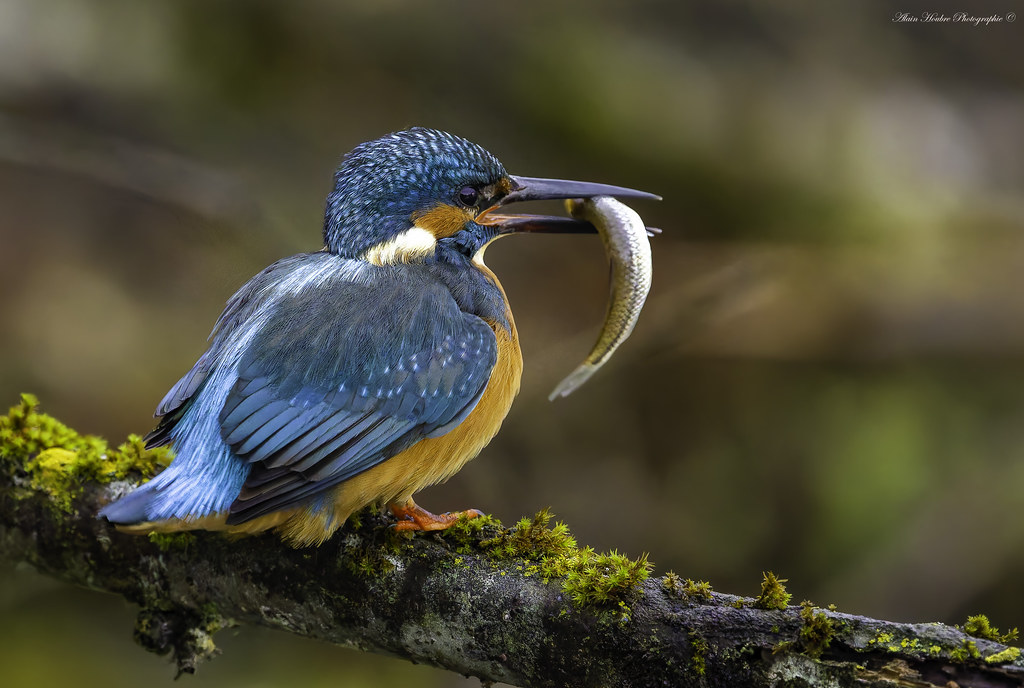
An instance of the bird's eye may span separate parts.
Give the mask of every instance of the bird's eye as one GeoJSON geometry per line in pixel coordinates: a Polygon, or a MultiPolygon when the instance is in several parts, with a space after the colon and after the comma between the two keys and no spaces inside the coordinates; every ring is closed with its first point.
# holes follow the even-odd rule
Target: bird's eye
{"type": "Polygon", "coordinates": [[[479,194],[478,190],[471,186],[463,186],[458,193],[458,198],[460,202],[466,206],[472,207],[476,205],[479,199],[479,194]]]}

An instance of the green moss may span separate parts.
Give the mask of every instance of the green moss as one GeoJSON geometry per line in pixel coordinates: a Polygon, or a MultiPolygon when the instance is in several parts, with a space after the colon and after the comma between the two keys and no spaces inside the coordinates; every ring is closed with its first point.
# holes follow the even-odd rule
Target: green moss
{"type": "Polygon", "coordinates": [[[985,657],[985,662],[993,664],[1005,664],[1015,661],[1021,654],[1021,650],[1015,647],[1011,647],[1002,651],[985,657]]]}
{"type": "Polygon", "coordinates": [[[42,450],[28,464],[31,488],[48,492],[57,507],[66,513],[71,513],[71,500],[81,492],[76,487],[78,453],[61,448],[55,447],[42,450]]]}
{"type": "Polygon", "coordinates": [[[455,542],[455,551],[461,554],[467,554],[471,552],[479,545],[481,541],[496,537],[504,530],[500,520],[490,515],[483,515],[471,519],[463,513],[455,523],[442,532],[446,540],[455,542]]]}
{"type": "Polygon", "coordinates": [[[761,593],[752,606],[759,609],[767,609],[783,610],[787,608],[792,597],[783,584],[789,579],[780,579],[771,571],[763,572],[763,577],[761,593]]]}
{"type": "Polygon", "coordinates": [[[20,403],[10,408],[7,416],[0,418],[0,459],[8,460],[34,456],[47,449],[58,448],[89,455],[100,454],[106,449],[105,441],[97,437],[80,435],[63,424],[49,416],[37,412],[38,401],[34,395],[22,393],[20,403]]]}
{"type": "Polygon", "coordinates": [[[1004,644],[1015,641],[1018,637],[1019,632],[1017,628],[1013,628],[1005,633],[1000,633],[998,628],[992,626],[986,615],[980,614],[979,615],[969,616],[963,627],[964,632],[974,637],[990,640],[1004,644]]]}
{"type": "Polygon", "coordinates": [[[707,581],[695,581],[688,578],[684,580],[679,577],[675,572],[669,571],[662,579],[662,586],[668,595],[677,599],[681,599],[684,597],[706,601],[712,600],[712,586],[707,581]]]}
{"type": "MultiPolygon", "coordinates": [[[[481,543],[490,554],[500,559],[523,559],[541,562],[544,566],[546,577],[555,577],[565,575],[569,569],[560,565],[578,551],[576,540],[571,535],[567,526],[560,522],[549,528],[552,516],[548,508],[540,510],[533,518],[522,518],[513,529],[500,531],[497,536],[481,543]]],[[[487,524],[480,524],[481,528],[487,524]]]]}
{"type": "Polygon", "coordinates": [[[560,578],[564,592],[578,605],[595,605],[614,612],[624,619],[629,613],[628,600],[640,583],[648,577],[651,567],[645,555],[635,561],[617,552],[597,553],[591,548],[580,548],[566,525],[560,521],[551,526],[552,516],[549,509],[543,509],[531,518],[523,518],[511,529],[502,529],[500,521],[489,516],[460,520],[444,532],[443,538],[455,543],[456,554],[467,554],[474,551],[481,552],[497,562],[516,562],[517,569],[527,576],[538,576],[545,582],[560,578]]]}
{"type": "Polygon", "coordinates": [[[380,514],[381,508],[379,504],[375,503],[371,504],[358,511],[351,513],[343,526],[343,529],[352,532],[359,532],[365,525],[374,523],[380,514]]]}
{"type": "Polygon", "coordinates": [[[706,661],[709,649],[708,642],[697,631],[690,631],[689,636],[690,642],[693,654],[691,661],[691,665],[698,676],[704,676],[706,672],[706,661]]]}
{"type": "Polygon", "coordinates": [[[104,483],[116,480],[123,480],[136,475],[147,479],[152,477],[170,464],[173,458],[173,452],[167,447],[160,447],[153,449],[147,449],[143,438],[135,434],[130,434],[125,442],[102,457],[96,480],[104,483]]]}
{"type": "Polygon", "coordinates": [[[954,649],[950,653],[950,658],[954,661],[963,663],[971,659],[978,659],[982,656],[975,643],[969,640],[965,640],[962,647],[954,649]]]}
{"type": "Polygon", "coordinates": [[[157,546],[163,552],[185,550],[195,539],[193,534],[186,532],[169,533],[151,532],[147,534],[147,538],[157,546]]]}
{"type": "Polygon", "coordinates": [[[86,484],[106,483],[131,477],[148,478],[170,463],[171,453],[165,448],[147,451],[141,438],[133,435],[115,450],[110,450],[103,439],[89,435],[81,435],[50,416],[38,412],[38,400],[31,394],[22,394],[20,403],[11,408],[6,416],[0,417],[0,461],[15,462],[27,472],[30,486],[51,496],[54,506],[62,512],[71,513],[73,502],[81,493],[86,484]]]}
{"type": "Polygon", "coordinates": [[[662,589],[670,596],[678,599],[682,597],[683,592],[682,579],[673,571],[668,571],[662,578],[662,589]]]}
{"type": "MultiPolygon", "coordinates": [[[[353,541],[359,544],[346,547],[344,556],[339,559],[339,563],[352,574],[368,579],[379,577],[394,570],[396,560],[411,555],[411,548],[415,535],[415,531],[399,530],[386,526],[383,530],[383,541],[358,537],[353,541]]],[[[355,532],[365,527],[364,519],[371,523],[379,514],[379,509],[369,507],[359,512],[362,516],[357,524],[346,523],[343,529],[355,532]]]]}
{"type": "Polygon", "coordinates": [[[374,547],[369,547],[347,552],[342,559],[343,564],[352,574],[368,579],[375,578],[387,573],[394,569],[395,565],[388,557],[384,556],[385,550],[374,547]]]}
{"type": "Polygon", "coordinates": [[[815,613],[815,607],[811,602],[806,600],[801,603],[800,615],[804,624],[800,632],[800,640],[804,650],[809,656],[816,658],[820,656],[824,650],[828,648],[835,634],[835,629],[832,621],[824,611],[815,613]]]}
{"type": "Polygon", "coordinates": [[[584,548],[563,562],[568,569],[564,577],[563,588],[575,602],[581,605],[595,605],[602,606],[621,603],[625,595],[635,589],[637,585],[648,577],[651,567],[645,554],[635,561],[615,551],[604,554],[597,554],[590,548],[584,548]]]}
{"type": "Polygon", "coordinates": [[[707,601],[712,600],[712,594],[713,590],[711,584],[706,581],[695,581],[688,578],[683,582],[683,590],[688,597],[707,601]]]}
{"type": "Polygon", "coordinates": [[[385,528],[384,551],[389,554],[398,556],[410,550],[408,550],[416,536],[416,531],[408,530],[400,530],[390,527],[385,528]]]}

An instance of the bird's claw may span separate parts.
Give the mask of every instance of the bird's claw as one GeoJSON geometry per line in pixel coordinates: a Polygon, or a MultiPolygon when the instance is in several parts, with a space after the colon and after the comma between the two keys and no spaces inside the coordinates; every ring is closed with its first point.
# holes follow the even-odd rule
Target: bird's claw
{"type": "Polygon", "coordinates": [[[392,527],[399,531],[435,531],[444,530],[450,527],[462,517],[475,518],[482,516],[482,512],[476,509],[469,509],[464,511],[448,512],[438,515],[430,512],[418,506],[411,499],[402,504],[390,504],[389,509],[398,520],[392,527]]]}

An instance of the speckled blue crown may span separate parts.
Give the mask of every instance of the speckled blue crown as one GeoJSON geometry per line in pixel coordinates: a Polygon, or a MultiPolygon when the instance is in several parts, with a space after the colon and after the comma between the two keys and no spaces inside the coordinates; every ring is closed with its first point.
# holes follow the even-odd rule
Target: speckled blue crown
{"type": "Polygon", "coordinates": [[[486,185],[506,176],[505,169],[495,156],[480,146],[465,139],[439,130],[415,127],[360,144],[347,154],[335,175],[335,187],[327,198],[324,227],[324,242],[331,252],[353,257],[409,228],[412,213],[442,202],[454,203],[457,190],[466,185],[486,185]]]}

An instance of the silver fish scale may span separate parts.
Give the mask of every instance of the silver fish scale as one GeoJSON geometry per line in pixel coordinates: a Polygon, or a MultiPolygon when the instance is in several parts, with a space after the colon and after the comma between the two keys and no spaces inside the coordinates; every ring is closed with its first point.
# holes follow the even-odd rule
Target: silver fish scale
{"type": "Polygon", "coordinates": [[[602,238],[611,267],[610,298],[603,327],[591,352],[578,367],[555,388],[548,399],[566,396],[579,387],[605,363],[632,332],[651,287],[652,273],[651,251],[645,224],[634,210],[612,197],[601,196],[588,199],[567,201],[566,206],[573,217],[585,220],[594,225],[602,238]]]}

